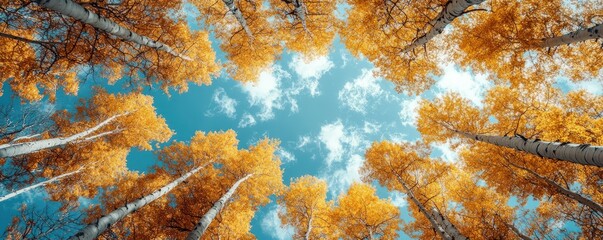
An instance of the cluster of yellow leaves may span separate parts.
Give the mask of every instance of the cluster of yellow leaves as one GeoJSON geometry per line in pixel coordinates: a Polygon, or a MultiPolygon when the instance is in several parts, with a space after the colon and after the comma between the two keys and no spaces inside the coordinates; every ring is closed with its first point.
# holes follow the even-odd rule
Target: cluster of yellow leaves
{"type": "Polygon", "coordinates": [[[383,200],[378,198],[375,188],[366,184],[353,183],[350,187],[346,195],[341,196],[338,200],[338,205],[334,209],[332,215],[333,220],[339,229],[342,239],[371,239],[375,236],[379,236],[383,239],[394,239],[398,237],[399,226],[401,222],[399,209],[388,200],[383,200]]]}
{"type": "Polygon", "coordinates": [[[338,0],[308,1],[297,1],[269,0],[272,12],[275,17],[274,24],[279,34],[279,38],[285,40],[285,46],[292,51],[298,52],[309,58],[321,56],[328,54],[329,49],[335,37],[338,28],[341,24],[341,20],[337,19],[334,14],[336,11],[338,0]],[[296,10],[296,4],[300,4],[301,12],[303,17],[298,16],[296,10]]]}
{"type": "Polygon", "coordinates": [[[305,239],[307,235],[311,239],[328,239],[333,238],[335,229],[330,216],[330,212],[333,202],[326,202],[327,187],[326,182],[312,176],[302,176],[290,185],[278,202],[285,207],[285,212],[280,213],[279,216],[283,224],[293,226],[295,229],[294,239],[305,239]]]}

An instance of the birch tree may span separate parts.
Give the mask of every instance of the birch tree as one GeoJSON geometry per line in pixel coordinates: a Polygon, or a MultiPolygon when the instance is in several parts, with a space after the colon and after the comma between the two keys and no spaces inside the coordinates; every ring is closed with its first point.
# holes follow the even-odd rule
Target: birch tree
{"type": "Polygon", "coordinates": [[[330,214],[333,202],[326,202],[327,192],[327,186],[326,182],[315,177],[306,175],[299,178],[292,182],[279,201],[279,205],[284,206],[284,212],[278,214],[282,224],[291,226],[295,228],[294,239],[302,239],[306,240],[313,239],[326,239],[335,237],[336,230],[333,226],[333,223],[330,214]]]}
{"type": "Polygon", "coordinates": [[[448,203],[445,199],[444,192],[439,183],[451,170],[450,166],[442,162],[429,159],[426,147],[418,144],[401,143],[397,144],[386,142],[375,142],[365,153],[366,161],[361,170],[366,181],[376,181],[391,191],[399,191],[405,193],[411,204],[411,212],[416,221],[405,226],[404,231],[412,237],[429,238],[436,234],[443,239],[468,239],[465,235],[459,231],[458,226],[464,223],[455,223],[453,218],[448,217],[454,213],[449,213],[448,203]]]}
{"type": "Polygon", "coordinates": [[[237,157],[224,159],[221,163],[224,164],[222,172],[226,178],[222,181],[232,183],[227,185],[226,190],[216,201],[209,210],[205,212],[193,229],[188,235],[186,239],[200,239],[211,225],[215,217],[224,207],[229,201],[235,201],[244,203],[253,208],[266,204],[270,201],[269,196],[275,193],[279,193],[283,189],[282,178],[282,171],[280,168],[280,160],[273,155],[278,143],[264,139],[255,146],[250,147],[248,151],[240,151],[237,157]]]}
{"type": "Polygon", "coordinates": [[[175,51],[171,47],[160,42],[154,41],[145,36],[142,36],[126,28],[111,20],[99,15],[92,11],[86,9],[81,5],[70,0],[36,0],[35,2],[42,7],[58,12],[65,16],[71,17],[75,19],[83,22],[119,38],[136,43],[141,45],[159,50],[164,51],[176,57],[189,61],[193,60],[191,58],[175,51]]]}
{"type": "Polygon", "coordinates": [[[216,37],[220,42],[220,48],[226,55],[228,62],[226,69],[230,76],[237,81],[246,82],[255,82],[259,77],[261,72],[269,68],[278,57],[283,50],[274,27],[268,20],[270,12],[262,6],[260,2],[252,1],[243,1],[225,0],[221,1],[195,0],[190,2],[200,10],[200,19],[209,27],[214,31],[216,37]]]}
{"type": "MultiPolygon", "coordinates": [[[[123,40],[107,32],[73,18],[64,16],[58,12],[27,1],[6,1],[0,11],[3,15],[1,38],[7,43],[0,50],[6,57],[1,59],[3,67],[1,78],[3,82],[8,82],[17,95],[28,101],[37,101],[46,96],[53,101],[57,88],[63,88],[68,94],[77,94],[81,78],[101,76],[108,79],[110,84],[122,79],[123,86],[137,90],[147,86],[158,86],[167,93],[170,88],[182,92],[187,91],[189,83],[199,84],[211,84],[211,77],[219,71],[207,32],[191,31],[184,20],[184,16],[176,14],[182,7],[182,2],[168,1],[145,2],[138,0],[129,0],[114,4],[107,2],[91,2],[79,3],[79,8],[70,1],[37,1],[63,9],[68,6],[54,3],[69,3],[69,8],[75,8],[99,17],[88,19],[94,22],[101,21],[103,26],[113,25],[109,21],[121,26],[119,33],[125,33],[127,29],[147,38],[127,34],[127,37],[135,38],[157,48],[150,48],[137,43],[123,40]],[[168,49],[163,46],[171,46],[171,52],[188,56],[192,62],[158,49],[168,49]]],[[[80,19],[89,17],[83,14],[80,19]]]]}
{"type": "Polygon", "coordinates": [[[433,1],[429,0],[413,1],[368,1],[355,0],[347,2],[350,6],[346,23],[340,29],[339,33],[343,42],[347,48],[356,57],[364,56],[379,68],[378,75],[394,83],[397,91],[406,93],[419,94],[428,89],[434,82],[433,76],[442,74],[437,65],[439,59],[443,58],[447,50],[448,37],[442,36],[435,38],[435,36],[441,34],[444,28],[452,22],[455,26],[458,22],[458,18],[466,13],[474,11],[481,0],[471,1],[433,1]]]}
{"type": "Polygon", "coordinates": [[[2,183],[9,188],[20,193],[33,190],[38,187],[44,186],[51,199],[65,203],[76,202],[79,197],[85,197],[92,198],[96,195],[98,187],[109,186],[114,183],[115,179],[126,169],[126,156],[132,147],[137,147],[142,150],[151,150],[153,142],[163,142],[168,140],[172,133],[165,123],[164,119],[156,114],[151,97],[136,93],[112,95],[98,89],[93,97],[85,101],[83,100],[74,113],[59,111],[52,117],[54,125],[50,130],[39,134],[40,141],[35,138],[16,137],[17,141],[15,144],[28,154],[17,156],[13,156],[2,162],[2,177],[5,171],[19,172],[18,176],[1,179],[2,183]],[[64,143],[62,147],[32,148],[24,148],[29,143],[52,142],[58,139],[64,143]],[[98,124],[99,120],[107,119],[107,116],[118,116],[109,121],[105,120],[102,124],[98,124]],[[65,138],[59,136],[71,136],[65,138]],[[83,137],[72,137],[79,135],[83,137]]]}
{"type": "Polygon", "coordinates": [[[199,166],[190,171],[161,188],[152,193],[127,204],[120,208],[114,210],[108,214],[98,219],[81,230],[69,239],[94,239],[111,226],[133,212],[143,207],[149,203],[161,197],[170,191],[191,176],[195,174],[205,166],[199,166]]]}
{"type": "MultiPolygon", "coordinates": [[[[561,221],[573,221],[580,225],[584,233],[597,235],[600,219],[601,194],[596,182],[599,178],[598,167],[578,164],[570,161],[554,161],[543,158],[537,154],[531,154],[464,137],[451,130],[494,136],[511,135],[522,140],[531,138],[533,142],[543,141],[558,142],[562,145],[566,145],[570,142],[580,142],[587,144],[600,145],[601,130],[598,126],[601,120],[599,116],[600,110],[585,102],[601,102],[600,96],[590,95],[583,91],[574,92],[564,95],[546,83],[536,88],[534,86],[515,88],[507,86],[498,86],[489,91],[483,109],[472,106],[469,101],[453,94],[446,95],[431,102],[423,102],[419,110],[418,128],[427,142],[455,142],[459,139],[461,144],[452,147],[468,155],[463,160],[467,165],[469,170],[485,179],[487,183],[497,187],[497,192],[518,196],[524,200],[531,196],[549,201],[549,217],[561,221]],[[466,121],[466,116],[473,116],[471,121],[466,121]],[[464,148],[469,148],[468,152],[463,152],[464,148]]],[[[589,145],[579,145],[577,152],[589,145]]],[[[576,156],[566,156],[571,159],[576,156]]]]}
{"type": "Polygon", "coordinates": [[[578,1],[570,2],[558,0],[545,2],[537,1],[505,1],[495,0],[485,2],[484,9],[490,10],[473,13],[466,18],[461,19],[461,23],[451,38],[454,45],[458,47],[458,51],[454,51],[452,58],[459,65],[470,68],[479,72],[489,72],[491,77],[501,82],[509,82],[515,85],[521,83],[536,83],[546,81],[552,82],[560,74],[564,75],[573,81],[590,80],[599,76],[599,70],[603,66],[599,60],[603,55],[597,40],[601,38],[601,1],[578,1]]]}
{"type": "Polygon", "coordinates": [[[274,24],[279,34],[279,38],[284,40],[287,48],[310,58],[327,55],[334,39],[338,27],[343,23],[335,15],[338,1],[314,1],[292,0],[270,0],[271,9],[275,19],[274,24]]]}

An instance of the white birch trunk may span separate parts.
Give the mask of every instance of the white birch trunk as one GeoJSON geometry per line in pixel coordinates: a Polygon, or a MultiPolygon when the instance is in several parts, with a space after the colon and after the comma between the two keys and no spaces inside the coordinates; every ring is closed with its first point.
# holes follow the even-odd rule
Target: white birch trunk
{"type": "Polygon", "coordinates": [[[169,192],[185,180],[205,167],[207,164],[204,165],[192,170],[170,183],[152,193],[125,205],[98,219],[94,222],[88,225],[73,236],[68,239],[72,240],[77,239],[82,239],[91,240],[96,238],[105,231],[112,225],[119,221],[131,213],[141,208],[164,195],[169,192]]]}
{"type": "Polygon", "coordinates": [[[509,161],[506,161],[512,166],[523,170],[529,173],[547,184],[552,187],[558,192],[563,195],[580,203],[587,206],[593,210],[603,214],[603,206],[596,202],[583,196],[580,194],[572,191],[560,185],[554,181],[544,176],[543,176],[528,168],[520,166],[509,161]]]}
{"type": "Polygon", "coordinates": [[[32,190],[36,188],[45,186],[51,183],[55,182],[72,175],[82,172],[82,171],[84,167],[82,167],[77,170],[54,177],[42,182],[23,188],[13,192],[4,196],[0,197],[0,202],[10,199],[17,196],[21,194],[32,190]]]}
{"type": "Polygon", "coordinates": [[[295,8],[294,9],[295,14],[299,19],[301,23],[304,30],[308,33],[309,33],[309,31],[307,27],[306,18],[307,8],[303,1],[304,0],[294,0],[294,2],[293,3],[295,8]]]}
{"type": "Polygon", "coordinates": [[[495,136],[476,134],[453,130],[454,131],[468,138],[500,146],[514,149],[536,155],[542,157],[559,160],[586,165],[603,167],[603,146],[591,146],[588,144],[562,143],[558,142],[549,142],[537,140],[530,140],[517,136],[510,137],[500,136],[495,136]]]}
{"type": "Polygon", "coordinates": [[[253,35],[242,13],[238,7],[234,4],[234,0],[222,0],[225,5],[226,5],[228,9],[234,16],[244,30],[245,32],[249,37],[249,38],[253,40],[253,35]]]}
{"type": "Polygon", "coordinates": [[[444,28],[449,24],[456,18],[460,16],[464,13],[466,9],[473,5],[477,5],[483,2],[485,0],[449,0],[446,4],[444,8],[435,18],[427,24],[431,26],[429,31],[416,39],[402,50],[402,53],[406,53],[416,48],[425,44],[429,41],[434,37],[443,32],[444,28]]]}
{"type": "MultiPolygon", "coordinates": [[[[56,147],[68,144],[68,143],[75,142],[93,133],[104,126],[108,124],[117,118],[130,113],[126,113],[112,116],[100,123],[93,127],[86,130],[70,136],[66,137],[62,137],[46,139],[28,142],[18,143],[11,143],[0,145],[0,158],[14,157],[16,156],[33,153],[42,150],[56,147]]],[[[97,137],[103,136],[107,134],[102,133],[97,135],[97,137]]],[[[115,132],[114,130],[109,132],[115,132]]],[[[86,140],[92,140],[91,138],[86,140]]]]}
{"type": "Polygon", "coordinates": [[[450,234],[449,234],[445,231],[446,229],[442,226],[435,220],[433,215],[429,212],[427,210],[423,204],[415,197],[413,192],[412,191],[401,178],[400,176],[397,176],[398,182],[401,184],[405,191],[407,196],[409,197],[414,204],[418,207],[420,212],[426,217],[431,224],[433,229],[437,232],[440,237],[445,240],[451,240],[453,239],[450,234]]]}
{"type": "Polygon", "coordinates": [[[145,36],[142,36],[137,34],[109,19],[103,17],[70,0],[34,0],[38,5],[58,12],[66,16],[72,17],[76,19],[122,39],[129,41],[155,49],[164,51],[174,56],[179,57],[190,62],[192,59],[175,51],[171,47],[160,42],[155,41],[145,36]]]}
{"type": "Polygon", "coordinates": [[[213,204],[212,208],[207,211],[199,221],[199,223],[195,226],[194,230],[190,232],[186,239],[189,240],[196,240],[200,239],[209,226],[213,220],[222,209],[227,201],[232,197],[239,185],[251,177],[254,174],[249,174],[235,182],[231,187],[218,201],[213,204]]]}
{"type": "Polygon", "coordinates": [[[431,209],[431,213],[434,218],[434,219],[444,230],[451,238],[451,239],[458,240],[467,240],[468,238],[461,234],[458,230],[439,210],[434,207],[434,208],[431,209]]]}
{"type": "Polygon", "coordinates": [[[311,233],[312,229],[313,216],[311,214],[308,221],[308,225],[304,239],[305,240],[310,240],[311,233]]]}
{"type": "Polygon", "coordinates": [[[593,39],[603,38],[603,24],[598,24],[594,26],[587,29],[581,29],[561,36],[543,39],[540,45],[541,47],[550,48],[559,46],[564,45],[568,45],[574,43],[581,42],[593,39]]]}

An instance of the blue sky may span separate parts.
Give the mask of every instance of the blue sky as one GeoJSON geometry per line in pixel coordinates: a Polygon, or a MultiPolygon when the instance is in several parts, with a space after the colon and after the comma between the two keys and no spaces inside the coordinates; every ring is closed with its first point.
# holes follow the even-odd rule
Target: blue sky
{"type": "MultiPolygon", "coordinates": [[[[224,73],[213,81],[212,86],[192,86],[188,92],[183,94],[174,93],[169,97],[159,90],[145,90],[144,93],[154,96],[156,110],[167,120],[168,126],[176,132],[172,140],[188,141],[195,131],[216,131],[234,129],[237,133],[241,148],[246,148],[265,136],[280,139],[282,148],[277,152],[283,161],[284,183],[288,185],[291,179],[308,174],[324,179],[329,184],[329,198],[333,199],[346,190],[352,182],[361,180],[358,171],[364,161],[364,151],[374,141],[388,140],[395,141],[414,141],[421,138],[415,127],[416,107],[421,98],[430,98],[451,91],[457,92],[479,106],[487,89],[492,86],[483,75],[476,75],[461,70],[452,65],[442,64],[444,71],[432,88],[420,96],[410,96],[396,93],[391,83],[373,75],[374,66],[364,59],[355,59],[337,39],[328,55],[306,63],[300,55],[286,52],[271,68],[265,70],[256,84],[244,85],[232,80],[224,73]]],[[[287,239],[293,231],[280,225],[277,215],[278,208],[274,202],[258,210],[252,224],[252,232],[260,239],[287,239]]],[[[92,77],[82,84],[78,96],[66,96],[60,93],[55,104],[45,103],[57,109],[72,109],[79,98],[91,96],[91,86],[102,85],[112,92],[124,92],[120,85],[107,86],[105,79],[92,77]]],[[[38,204],[45,198],[42,190],[21,196],[0,205],[0,228],[5,229],[20,203],[38,204]]],[[[144,172],[157,161],[154,153],[134,150],[128,155],[128,168],[144,172]]],[[[381,188],[378,192],[382,198],[389,198],[402,209],[404,219],[409,221],[404,194],[388,192],[381,188]]],[[[434,145],[434,156],[440,156],[445,161],[456,161],[458,156],[450,149],[448,144],[434,145]]],[[[568,89],[582,88],[598,94],[603,93],[601,86],[588,83],[574,84],[562,79],[559,86],[568,89]]],[[[4,96],[0,97],[0,104],[7,104],[11,97],[9,88],[4,86],[4,96]]],[[[215,41],[214,46],[221,61],[226,62],[215,41]]]]}

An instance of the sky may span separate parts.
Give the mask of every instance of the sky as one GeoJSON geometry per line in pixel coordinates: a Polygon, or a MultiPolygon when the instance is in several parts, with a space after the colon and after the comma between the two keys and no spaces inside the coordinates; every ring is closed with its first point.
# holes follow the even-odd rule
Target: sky
{"type": "MultiPolygon", "coordinates": [[[[165,118],[169,127],[176,133],[171,140],[187,142],[197,131],[220,131],[234,129],[240,142],[239,148],[246,148],[264,137],[279,139],[281,143],[277,153],[282,161],[284,183],[288,185],[292,179],[305,175],[314,175],[328,182],[328,199],[335,199],[349,187],[352,182],[361,180],[359,170],[364,161],[364,152],[372,142],[385,140],[398,142],[419,140],[420,136],[416,129],[416,109],[421,98],[431,99],[448,92],[456,92],[480,107],[486,91],[493,86],[484,75],[477,75],[450,64],[442,65],[443,73],[430,90],[419,96],[409,96],[395,92],[392,83],[374,75],[375,67],[365,59],[353,57],[337,38],[328,55],[307,62],[298,54],[287,52],[272,66],[262,73],[257,83],[245,85],[230,79],[224,72],[209,86],[191,86],[188,92],[182,94],[174,93],[168,96],[158,89],[145,89],[144,93],[153,96],[157,112],[165,118]]],[[[289,239],[293,229],[281,225],[277,215],[279,208],[274,202],[259,209],[252,222],[252,232],[259,239],[289,239]]],[[[56,103],[42,102],[50,109],[73,109],[79,99],[91,96],[93,86],[103,86],[110,92],[127,92],[119,82],[112,86],[106,85],[106,79],[91,75],[81,86],[78,96],[67,96],[59,92],[56,103]]],[[[6,228],[20,203],[39,204],[44,201],[45,193],[40,189],[0,204],[0,229],[6,228]]],[[[127,165],[129,169],[144,172],[158,160],[152,151],[134,150],[128,156],[127,165]]],[[[408,213],[403,193],[389,192],[379,186],[378,193],[381,198],[388,198],[401,209],[404,221],[412,220],[408,213]]],[[[451,162],[458,161],[458,155],[450,149],[450,144],[433,145],[433,156],[451,162]]],[[[585,89],[594,93],[603,94],[602,86],[589,83],[575,84],[561,78],[558,85],[564,89],[585,89]]],[[[0,99],[0,104],[8,104],[12,96],[8,87],[4,86],[4,94],[0,99]]],[[[212,41],[221,62],[226,62],[223,53],[219,52],[218,42],[212,41]]],[[[8,190],[0,188],[0,194],[4,195],[8,190]]],[[[82,199],[81,203],[88,204],[92,201],[82,199]]],[[[401,239],[409,238],[401,232],[401,239]]]]}

